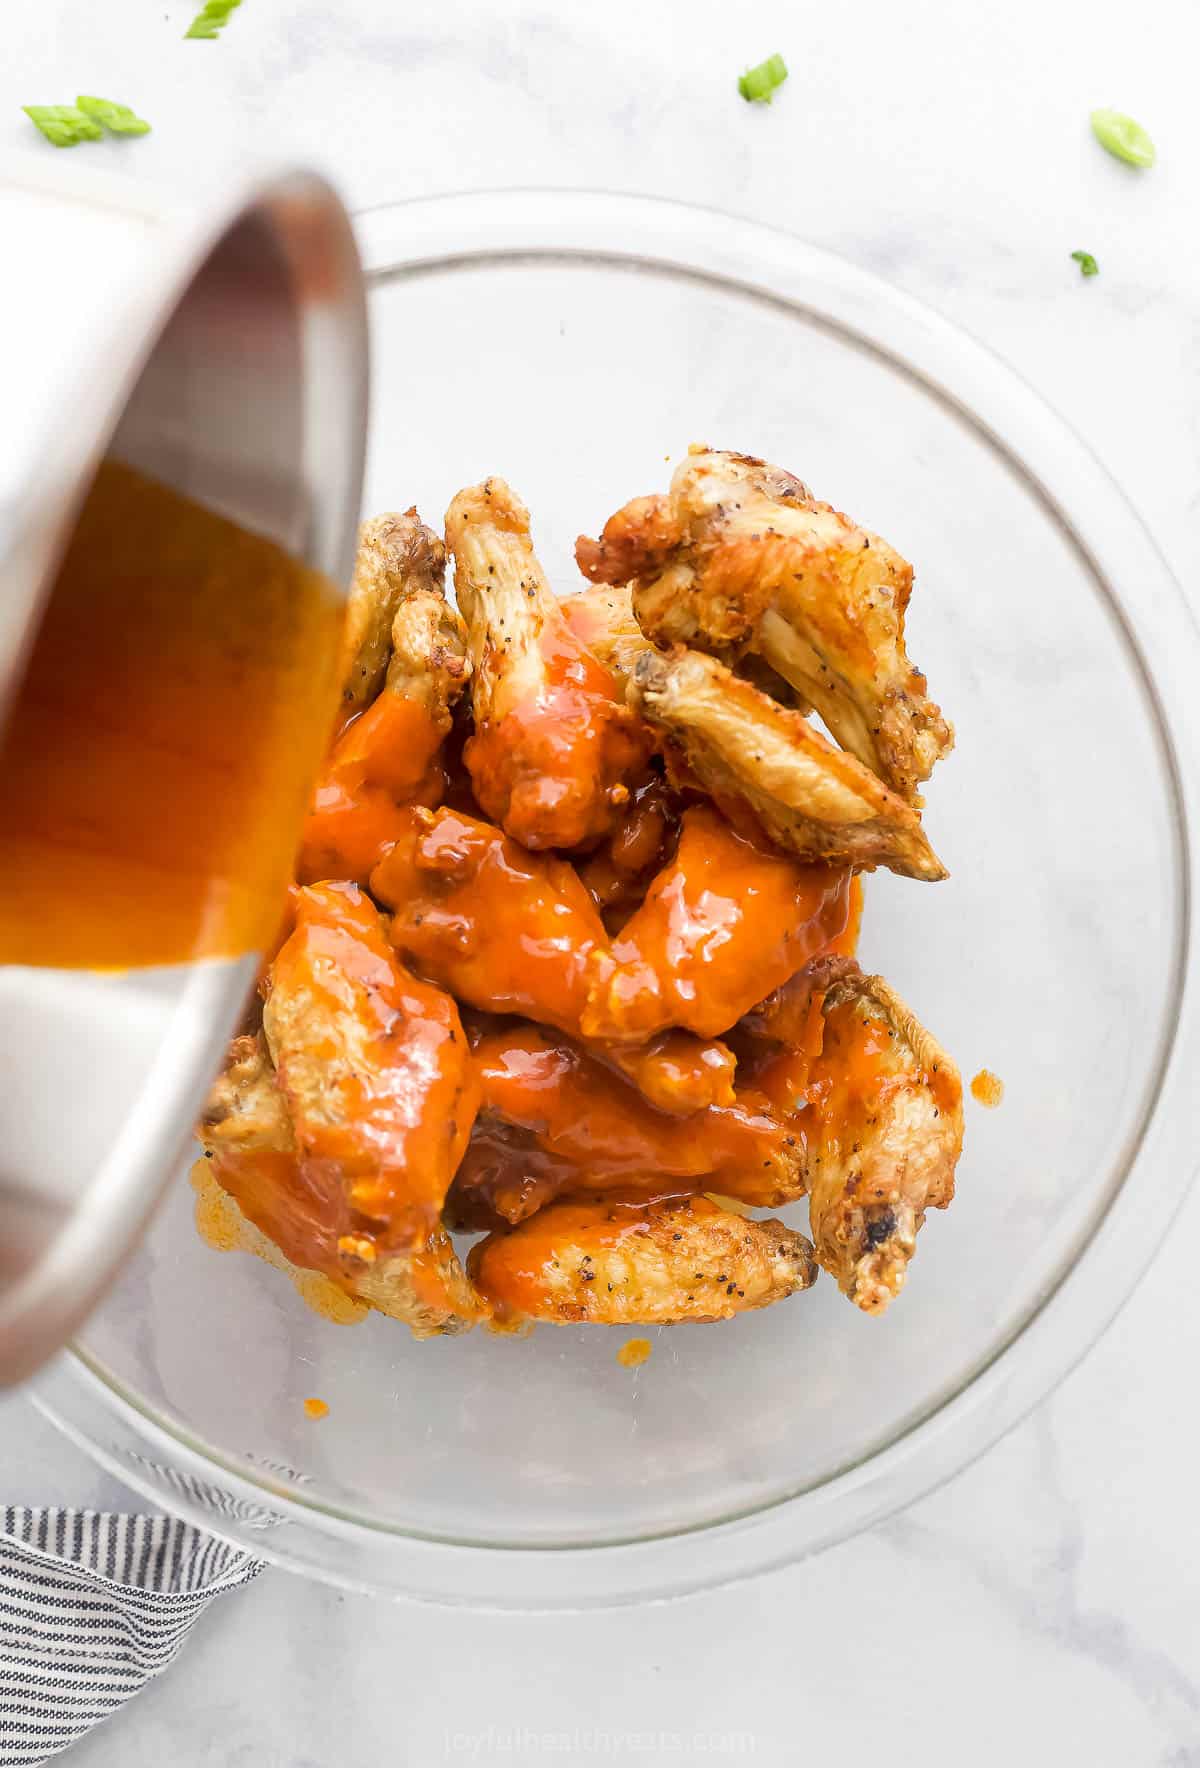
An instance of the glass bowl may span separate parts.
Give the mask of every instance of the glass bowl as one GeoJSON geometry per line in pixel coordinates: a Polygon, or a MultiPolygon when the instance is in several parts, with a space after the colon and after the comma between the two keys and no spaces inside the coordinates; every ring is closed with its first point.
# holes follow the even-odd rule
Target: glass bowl
{"type": "Polygon", "coordinates": [[[909,644],[958,730],[957,749],[929,784],[926,823],[952,878],[932,888],[878,874],[868,881],[862,957],[890,979],[970,1075],[987,1065],[1007,1088],[998,1111],[971,1106],[956,1203],[927,1221],[907,1291],[882,1320],[860,1316],[825,1277],[811,1294],[719,1326],[659,1329],[643,1368],[618,1365],[622,1332],[547,1327],[520,1341],[479,1333],[419,1345],[385,1317],[342,1328],[312,1315],[280,1275],[246,1255],[217,1255],[197,1237],[183,1177],[117,1289],[43,1385],[42,1404],[69,1432],[145,1493],[278,1561],[351,1586],[496,1606],[569,1606],[659,1596],[754,1572],[849,1534],[959,1469],[1040,1398],[1094,1340],[1139,1277],[1187,1187],[1197,1144],[1195,972],[1187,925],[1195,847],[1197,633],[1147,533],[1081,442],[996,358],[904,295],[796,239],[704,211],[620,196],[514,192],[422,201],[358,217],[372,284],[374,356],[367,509],[417,506],[435,522],[458,486],[500,471],[532,507],[538,551],[560,586],[576,583],[571,546],[630,495],[660,488],[692,439],[777,460],[889,540],[917,565],[909,644]],[[304,1414],[308,1395],[331,1408],[319,1424],[304,1414]]]}

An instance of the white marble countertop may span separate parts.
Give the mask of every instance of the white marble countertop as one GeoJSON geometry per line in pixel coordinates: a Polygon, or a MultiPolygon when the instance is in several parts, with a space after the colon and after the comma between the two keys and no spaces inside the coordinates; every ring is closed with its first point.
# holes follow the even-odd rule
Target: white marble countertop
{"type": "MultiPolygon", "coordinates": [[[[806,13],[784,0],[583,6],[477,0],[249,0],[216,45],[181,41],[192,1],[47,0],[7,10],[0,148],[46,153],[16,107],[95,91],[132,103],[156,125],[151,137],[94,150],[143,178],[180,179],[239,149],[301,155],[331,170],[353,206],[446,189],[543,183],[672,194],[777,223],[882,273],[987,340],[1068,416],[1131,494],[1185,585],[1199,581],[1197,446],[1200,421],[1200,135],[1193,89],[1200,28],[1189,0],[1169,0],[1150,17],[1114,0],[1009,0],[1005,6],[863,0],[806,13]],[[1101,103],[1128,109],[1156,136],[1160,165],[1142,177],[1102,155],[1087,133],[1087,112],[1101,103]],[[778,48],[793,72],[770,110],[745,107],[733,89],[738,71],[778,48]],[[1097,255],[1102,274],[1084,283],[1067,254],[1081,246],[1097,255]]],[[[1200,1198],[1192,1198],[1136,1296],[1085,1364],[1018,1430],[949,1486],[851,1543],[755,1584],[637,1611],[500,1619],[371,1602],[272,1573],[207,1616],[174,1669],[74,1752],[72,1761],[281,1766],[541,1758],[534,1742],[506,1749],[510,1731],[579,1732],[572,1757],[696,1760],[740,1754],[763,1764],[885,1759],[1008,1768],[1015,1758],[1087,1760],[1092,1768],[1200,1764],[1200,1631],[1192,1394],[1200,1353],[1200,1298],[1191,1281],[1200,1198]]],[[[7,1501],[129,1504],[17,1396],[0,1403],[0,1489],[7,1501]]]]}

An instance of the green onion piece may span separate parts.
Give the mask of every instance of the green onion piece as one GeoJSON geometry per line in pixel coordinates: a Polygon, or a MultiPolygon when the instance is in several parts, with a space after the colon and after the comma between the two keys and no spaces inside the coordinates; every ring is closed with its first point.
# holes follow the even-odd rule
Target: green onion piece
{"type": "Polygon", "coordinates": [[[215,39],[233,11],[241,4],[241,0],[205,0],[205,4],[196,16],[185,34],[185,38],[198,39],[215,39]]]}
{"type": "Polygon", "coordinates": [[[34,105],[21,107],[48,141],[57,147],[71,147],[82,141],[102,139],[103,132],[99,124],[75,106],[53,105],[34,105]]]}
{"type": "Polygon", "coordinates": [[[738,91],[744,99],[751,102],[770,103],[775,92],[787,79],[788,71],[782,55],[776,53],[763,62],[743,73],[738,82],[738,91]]]}
{"type": "Polygon", "coordinates": [[[1109,153],[1127,163],[1142,168],[1149,168],[1155,164],[1156,152],[1153,142],[1145,130],[1130,117],[1112,109],[1099,109],[1092,112],[1090,119],[1093,132],[1100,143],[1109,153]]]}
{"type": "Polygon", "coordinates": [[[1098,263],[1092,254],[1081,250],[1077,250],[1070,253],[1071,258],[1079,264],[1082,277],[1097,276],[1099,269],[1098,263]]]}
{"type": "Polygon", "coordinates": [[[113,133],[121,135],[143,135],[150,132],[151,126],[141,118],[128,106],[101,98],[81,95],[76,101],[78,109],[113,133]]]}

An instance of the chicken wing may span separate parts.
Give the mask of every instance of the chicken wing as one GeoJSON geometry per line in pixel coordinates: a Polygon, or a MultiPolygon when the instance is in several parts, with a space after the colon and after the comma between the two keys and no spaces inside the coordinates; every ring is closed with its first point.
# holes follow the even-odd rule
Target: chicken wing
{"type": "Polygon", "coordinates": [[[682,804],[661,773],[650,769],[642,780],[636,783],[609,837],[579,864],[579,875],[595,901],[610,932],[617,931],[642,900],[648,883],[669,857],[677,837],[682,804]]]}
{"type": "Polygon", "coordinates": [[[660,1324],[718,1320],[765,1306],[812,1285],[817,1270],[809,1241],[776,1220],[747,1220],[703,1198],[672,1198],[650,1202],[601,1199],[553,1203],[508,1232],[493,1234],[472,1249],[467,1266],[475,1284],[501,1315],[550,1323],[660,1324]]]}
{"type": "Polygon", "coordinates": [[[501,1014],[519,1014],[570,1032],[577,1030],[587,997],[586,968],[590,951],[608,942],[599,913],[569,862],[551,855],[529,853],[491,824],[446,807],[434,813],[414,808],[401,837],[371,875],[372,894],[394,910],[388,933],[395,948],[424,973],[476,1009],[501,1014]]]}
{"type": "Polygon", "coordinates": [[[455,559],[456,596],[467,623],[474,674],[475,733],[464,753],[480,805],[515,838],[530,848],[574,848],[601,837],[612,825],[650,749],[639,721],[625,708],[615,681],[572,632],[532,550],[528,512],[502,479],[492,478],[455,496],[446,516],[447,539],[455,559]]]}
{"type": "Polygon", "coordinates": [[[800,480],[755,458],[694,446],[674,475],[669,497],[636,499],[610,519],[599,542],[579,539],[577,561],[592,582],[634,583],[633,606],[642,629],[659,644],[680,643],[711,652],[731,665],[750,653],[762,658],[812,704],[838,742],[905,800],[919,804],[917,788],[953,744],[953,730],[926,692],[926,680],[906,657],[904,628],[913,575],[911,566],[883,540],[814,498],[800,480]]]}
{"type": "Polygon", "coordinates": [[[356,558],[343,627],[341,676],[343,718],[351,716],[373,701],[384,684],[391,648],[393,623],[402,598],[422,589],[442,598],[445,572],[445,547],[439,538],[420,521],[414,508],[403,514],[389,513],[372,518],[360,526],[356,558]]]}
{"type": "Polygon", "coordinates": [[[723,1033],[769,992],[820,952],[844,930],[849,913],[849,873],[822,866],[808,866],[739,835],[711,806],[695,806],[684,814],[676,855],[653,882],[642,905],[609,949],[599,946],[590,954],[587,1005],[581,1025],[586,1038],[634,1043],[675,1024],[708,1038],[723,1033]]]}
{"type": "Polygon", "coordinates": [[[604,583],[593,588],[568,595],[559,602],[563,615],[574,635],[622,686],[628,681],[638,657],[653,648],[638,623],[633,610],[631,585],[621,583],[604,583]]]}
{"type": "Polygon", "coordinates": [[[826,991],[835,982],[862,973],[851,952],[837,952],[816,958],[761,1001],[740,1020],[738,1030],[757,1043],[785,1046],[796,1051],[811,1046],[816,1028],[814,1059],[821,1051],[823,1021],[821,1011],[826,991]]]}
{"type": "Polygon", "coordinates": [[[464,1271],[449,1235],[440,1224],[432,1230],[424,1247],[412,1252],[384,1257],[376,1264],[364,1264],[353,1279],[353,1293],[379,1311],[408,1323],[414,1338],[456,1335],[491,1317],[491,1308],[464,1271]]]}
{"type": "Polygon", "coordinates": [[[339,1182],[355,1222],[341,1249],[372,1263],[387,1251],[421,1251],[437,1224],[442,1203],[465,1149],[479,1099],[467,1041],[453,1000],[441,990],[412,976],[401,964],[369,899],[353,884],[325,884],[300,891],[296,927],[273,963],[263,1017],[266,1039],[288,1110],[305,1174],[323,1189],[339,1182]]]}
{"type": "MultiPolygon", "coordinates": [[[[392,944],[421,972],[479,1011],[500,1015],[516,1014],[578,1036],[588,997],[588,961],[592,951],[607,947],[607,936],[591,898],[570,863],[553,855],[529,853],[489,823],[445,807],[435,813],[413,809],[401,834],[370,878],[373,895],[394,910],[388,931],[392,944]]],[[[628,1076],[647,1098],[664,1110],[682,1113],[729,1099],[735,1059],[723,1044],[666,1031],[636,1049],[600,1049],[595,1052],[628,1076]]]]}
{"type": "Polygon", "coordinates": [[[443,796],[444,776],[436,758],[452,723],[452,708],[469,678],[465,629],[460,616],[443,598],[444,552],[441,541],[411,515],[389,519],[403,532],[404,546],[373,553],[372,585],[387,600],[371,606],[394,606],[384,681],[378,696],[341,732],[318,780],[305,824],[295,873],[302,884],[334,877],[366,883],[372,869],[403,825],[403,807],[415,802],[435,806],[443,796]]]}
{"type": "Polygon", "coordinates": [[[225,1066],[212,1085],[196,1132],[207,1152],[214,1155],[267,1153],[294,1156],[295,1142],[290,1115],[275,1080],[274,1071],[262,1032],[241,1034],[233,1039],[227,1052],[225,1066]]]}
{"type": "MultiPolygon", "coordinates": [[[[623,687],[629,682],[638,659],[655,648],[638,623],[634,609],[632,584],[605,582],[563,598],[560,607],[575,634],[623,687]]],[[[764,658],[747,652],[739,658],[738,672],[781,702],[802,711],[811,710],[810,703],[798,689],[775,670],[764,658]]]]}
{"type": "Polygon", "coordinates": [[[417,1338],[461,1331],[488,1315],[487,1307],[474,1292],[442,1227],[435,1227],[420,1252],[397,1253],[373,1259],[363,1257],[366,1243],[357,1231],[346,1190],[335,1167],[300,1160],[290,1114],[275,1077],[263,1035],[235,1038],[223,1073],[214,1084],[197,1133],[209,1157],[209,1172],[253,1230],[241,1242],[248,1250],[266,1252],[256,1233],[278,1250],[291,1273],[318,1272],[348,1294],[409,1325],[417,1338]]]}
{"type": "Polygon", "coordinates": [[[819,1260],[858,1307],[868,1313],[881,1313],[902,1287],[927,1208],[946,1208],[954,1195],[954,1176],[963,1138],[962,1088],[955,1064],[881,978],[864,975],[854,964],[835,972],[821,994],[822,1050],[811,1066],[807,1108],[796,1121],[803,1131],[810,1198],[811,1229],[819,1260]]]}
{"type": "Polygon", "coordinates": [[[578,1173],[572,1165],[545,1152],[530,1132],[508,1124],[484,1112],[476,1120],[469,1146],[447,1197],[444,1218],[450,1229],[470,1233],[497,1231],[520,1222],[570,1189],[578,1173]]]}
{"type": "Polygon", "coordinates": [[[682,749],[689,771],[735,816],[749,811],[770,840],[800,858],[870,869],[880,865],[907,876],[932,882],[948,875],[928,843],[915,810],[889,790],[852,755],[838,750],[797,712],[786,709],[710,656],[680,647],[667,656],[653,655],[639,659],[630,691],[645,717],[665,731],[682,749]]]}
{"type": "Polygon", "coordinates": [[[717,1190],[754,1207],[780,1207],[803,1194],[801,1147],[794,1133],[754,1094],[677,1119],[655,1110],[630,1086],[586,1053],[531,1026],[520,1025],[483,1036],[474,1048],[481,1089],[481,1124],[485,1130],[496,1121],[524,1133],[530,1141],[508,1144],[517,1161],[495,1162],[499,1150],[493,1142],[490,1205],[498,1215],[517,1221],[529,1210],[523,1151],[531,1145],[549,1157],[552,1165],[539,1167],[538,1201],[565,1189],[610,1191],[622,1183],[663,1188],[662,1181],[683,1181],[680,1191],[717,1190]]]}
{"type": "Polygon", "coordinates": [[[729,1046],[717,1039],[696,1037],[689,1033],[672,1029],[659,1034],[638,1045],[593,1043],[586,1046],[590,1054],[627,1078],[647,1102],[670,1115],[688,1115],[714,1105],[733,1105],[736,1059],[729,1046]]]}

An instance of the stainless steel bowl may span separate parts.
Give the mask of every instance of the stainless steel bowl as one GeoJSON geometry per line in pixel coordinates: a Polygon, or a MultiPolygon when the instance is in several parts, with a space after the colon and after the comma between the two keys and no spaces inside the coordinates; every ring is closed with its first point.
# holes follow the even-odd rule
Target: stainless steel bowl
{"type": "MultiPolygon", "coordinates": [[[[0,213],[10,267],[2,300],[5,447],[0,448],[0,716],[18,687],[54,576],[96,467],[110,453],[286,548],[340,586],[347,581],[360,499],[366,428],[367,347],[363,276],[345,212],[329,186],[311,173],[290,171],[244,179],[217,200],[184,205],[72,165],[27,160],[0,171],[0,213]]],[[[109,1282],[171,1174],[246,993],[255,960],[249,958],[111,975],[0,966],[0,1123],[0,1382],[24,1377],[67,1338],[109,1282]]]]}

